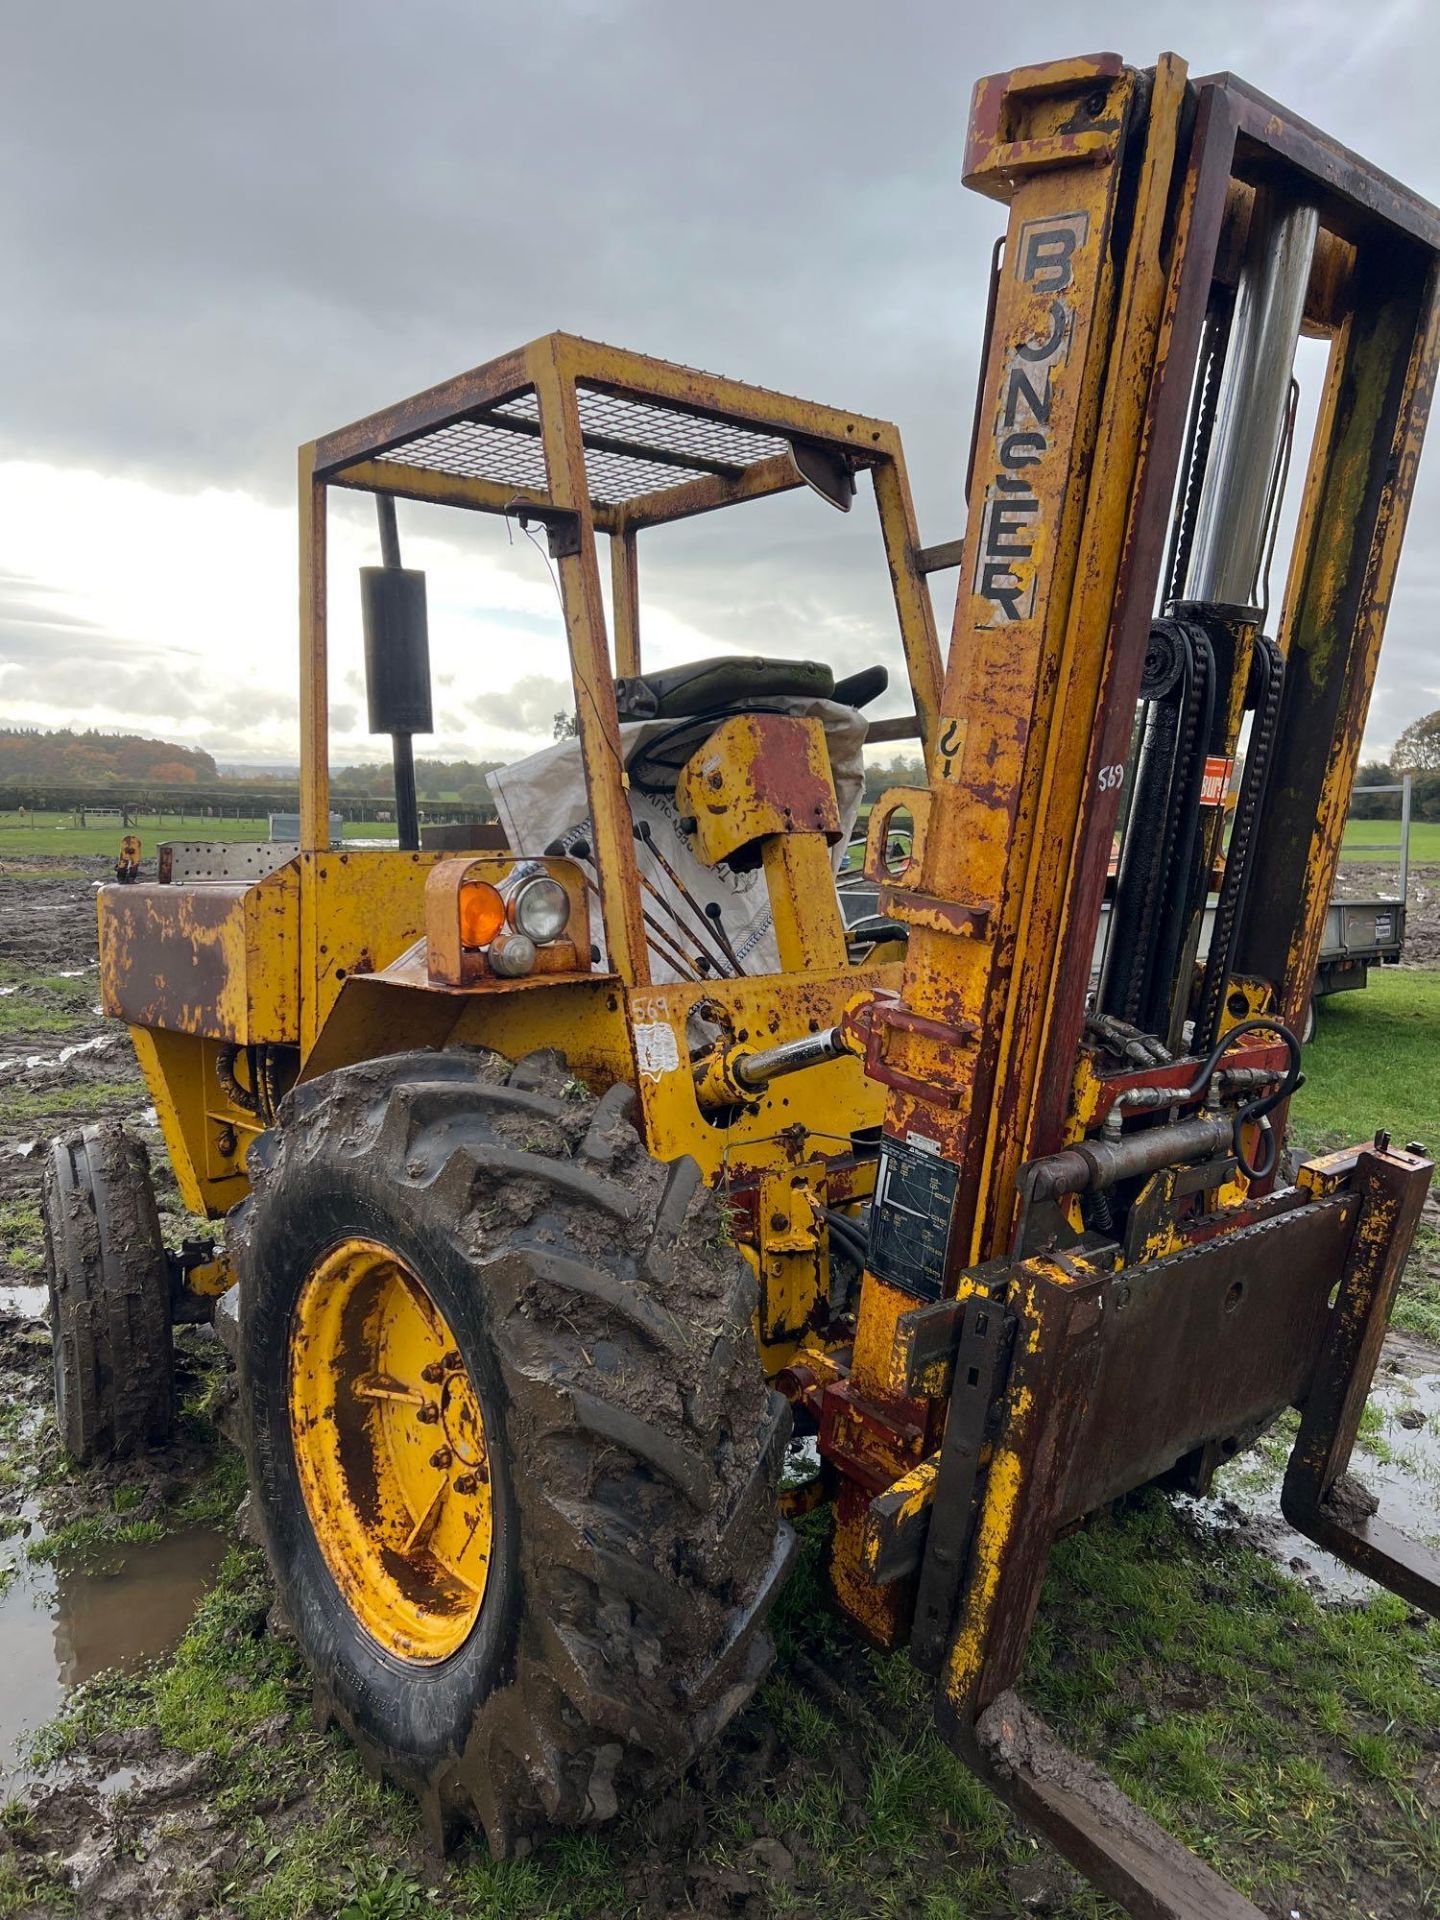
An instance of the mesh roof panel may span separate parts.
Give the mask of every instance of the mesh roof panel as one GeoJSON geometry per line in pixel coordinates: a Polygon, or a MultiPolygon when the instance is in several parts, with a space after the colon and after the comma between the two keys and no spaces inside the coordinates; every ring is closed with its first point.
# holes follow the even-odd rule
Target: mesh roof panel
{"type": "Polygon", "coordinates": [[[493,425],[484,418],[458,421],[388,450],[384,458],[393,463],[466,477],[481,478],[542,491],[547,489],[546,461],[539,441],[493,425]]]}
{"type": "MultiPolygon", "coordinates": [[[[581,387],[577,393],[591,499],[598,505],[615,505],[708,474],[735,476],[755,462],[786,451],[788,440],[721,419],[581,387]]],[[[455,422],[388,450],[385,458],[398,464],[544,491],[548,488],[545,457],[539,439],[538,401],[532,389],[473,419],[455,422]]]]}

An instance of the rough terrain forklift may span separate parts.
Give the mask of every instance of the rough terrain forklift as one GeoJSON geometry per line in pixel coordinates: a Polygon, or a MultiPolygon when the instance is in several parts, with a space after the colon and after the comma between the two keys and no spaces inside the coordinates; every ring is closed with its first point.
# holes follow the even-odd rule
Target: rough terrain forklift
{"type": "Polygon", "coordinates": [[[1196,1491],[1289,1407],[1301,1416],[1282,1496],[1290,1523],[1423,1609],[1438,1610],[1440,1559],[1386,1525],[1346,1467],[1432,1163],[1387,1137],[1283,1171],[1286,1104],[1436,366],[1437,211],[1227,74],[1193,81],[1173,55],[1142,71],[1104,54],[986,78],[974,93],[965,177],[1009,209],[994,268],[963,541],[920,546],[897,431],[879,421],[554,334],[301,450],[302,820],[299,846],[162,848],[160,874],[100,891],[105,1006],[128,1023],[188,1205],[227,1222],[223,1253],[165,1255],[140,1154],[106,1128],[56,1145],[46,1182],[60,1421],[81,1457],[144,1442],[166,1423],[168,1321],[220,1295],[233,1307],[253,1495],[279,1589],[329,1716],[424,1805],[434,1830],[477,1817],[498,1854],[539,1823],[599,1820],[718,1734],[766,1668],[765,1616],[793,1556],[787,1510],[831,1499],[833,1598],[860,1635],[933,1673],[941,1728],[978,1773],[1132,1914],[1232,1920],[1258,1912],[1055,1739],[1014,1691],[1052,1541],[1102,1505],[1155,1480],[1196,1491]],[[887,795],[870,814],[869,860],[885,925],[862,953],[848,950],[835,895],[841,737],[876,677],[836,685],[824,664],[758,659],[648,675],[640,660],[638,533],[802,487],[842,509],[867,476],[876,502],[929,785],[887,795]],[[535,843],[443,852],[418,846],[409,737],[430,724],[422,577],[399,564],[396,499],[526,518],[557,567],[573,671],[583,797],[535,843]],[[332,847],[327,786],[326,505],[337,487],[378,497],[383,564],[362,578],[372,728],[396,736],[398,849],[332,847]],[[1328,343],[1327,369],[1284,601],[1267,632],[1267,585],[1301,332],[1328,343]],[[925,576],[959,567],[953,638],[942,676],[925,576]],[[820,1477],[780,1497],[791,1422],[817,1442],[820,1477]],[[767,946],[737,943],[724,889],[768,907],[767,946]],[[612,559],[613,659],[596,553],[602,532],[612,559]]]}

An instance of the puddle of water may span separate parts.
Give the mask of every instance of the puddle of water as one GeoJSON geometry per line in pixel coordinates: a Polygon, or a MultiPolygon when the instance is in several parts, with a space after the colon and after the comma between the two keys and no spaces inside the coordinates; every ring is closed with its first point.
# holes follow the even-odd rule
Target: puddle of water
{"type": "MultiPolygon", "coordinates": [[[[15,1055],[0,1061],[0,1074],[64,1065],[76,1058],[104,1049],[112,1043],[113,1034],[103,1032],[84,1041],[67,1045],[54,1054],[15,1055]]],[[[97,1015],[103,1010],[96,1008],[97,1015]]]]}
{"type": "Polygon", "coordinates": [[[823,1468],[816,1435],[805,1435],[791,1440],[788,1444],[781,1483],[783,1490],[789,1491],[806,1485],[817,1477],[823,1468]]]}
{"type": "Polygon", "coordinates": [[[28,1535],[19,1532],[0,1545],[0,1562],[17,1566],[16,1577],[0,1601],[0,1642],[5,1656],[0,1678],[0,1791],[13,1791],[26,1779],[25,1745],[30,1735],[58,1711],[66,1691],[107,1668],[130,1669],[169,1650],[182,1635],[227,1550],[226,1538],[209,1528],[174,1533],[159,1541],[117,1549],[114,1558],[83,1569],[59,1569],[26,1559],[26,1546],[39,1536],[33,1525],[28,1535]]]}
{"type": "Polygon", "coordinates": [[[46,1316],[48,1306],[47,1289],[44,1284],[30,1285],[0,1286],[0,1313],[6,1313],[30,1320],[43,1320],[46,1316]]]}
{"type": "MultiPolygon", "coordinates": [[[[1351,1472],[1380,1499],[1379,1516],[1421,1542],[1440,1547],[1440,1378],[1434,1350],[1401,1336],[1390,1336],[1369,1400],[1369,1413],[1354,1451],[1351,1472]]],[[[1285,1460],[1272,1463],[1252,1453],[1217,1475],[1215,1494],[1239,1509],[1256,1545],[1325,1598],[1352,1602],[1369,1598],[1382,1589],[1287,1526],[1280,1514],[1279,1495],[1285,1460]]],[[[1186,1502],[1200,1524],[1220,1524],[1210,1501],[1186,1502]]]]}

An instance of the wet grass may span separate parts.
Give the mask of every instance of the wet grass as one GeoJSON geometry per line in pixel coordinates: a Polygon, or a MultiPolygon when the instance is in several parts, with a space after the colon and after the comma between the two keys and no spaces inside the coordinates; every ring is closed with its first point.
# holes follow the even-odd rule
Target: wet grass
{"type": "MultiPolygon", "coordinates": [[[[100,998],[100,976],[93,967],[76,973],[37,973],[12,960],[0,960],[0,1042],[11,1037],[37,1043],[96,1024],[95,1002],[100,998]]],[[[45,1049],[36,1044],[38,1053],[45,1049]]]]}
{"type": "Polygon", "coordinates": [[[38,1281],[44,1272],[44,1231],[38,1201],[28,1198],[0,1202],[0,1265],[11,1282],[22,1284],[38,1281]]]}
{"type": "Polygon", "coordinates": [[[1440,1347],[1440,1230],[1423,1220],[1417,1229],[1411,1254],[1402,1278],[1393,1315],[1393,1323],[1440,1347]]]}
{"type": "Polygon", "coordinates": [[[87,869],[47,857],[42,865],[37,867],[28,863],[0,860],[0,880],[21,880],[38,886],[83,880],[90,877],[87,869]]]}
{"type": "MultiPolygon", "coordinates": [[[[143,1675],[109,1676],[82,1689],[47,1741],[52,1756],[129,1728],[157,1726],[168,1747],[210,1760],[213,1806],[248,1842],[224,1896],[245,1920],[284,1920],[310,1912],[385,1915],[440,1910],[481,1920],[564,1920],[598,1912],[634,1913],[655,1843],[644,1815],[634,1815],[598,1833],[560,1835],[523,1860],[496,1864],[472,1841],[445,1867],[437,1899],[414,1808],[406,1797],[369,1779],[344,1741],[313,1732],[303,1711],[309,1684],[292,1649],[263,1632],[268,1593],[257,1555],[232,1553],[174,1658],[143,1675]]],[[[756,1839],[778,1835],[797,1868],[796,1885],[773,1884],[765,1911],[813,1912],[818,1896],[836,1913],[1017,1912],[997,1871],[1031,1851],[979,1786],[920,1721],[899,1741],[880,1733],[855,1759],[856,1735],[783,1674],[772,1682],[738,1735],[742,1750],[760,1737],[772,1758],[739,1787],[692,1785],[678,1797],[697,1818],[696,1883],[758,1889],[756,1839]],[[934,1905],[972,1886],[989,1904],[979,1907],[934,1905]],[[961,1882],[949,1882],[946,1849],[969,1855],[961,1882]],[[877,1907],[869,1890],[887,1885],[889,1903],[877,1907]]],[[[1086,1898],[1071,1910],[1076,1916],[1108,1911],[1086,1898]]]]}
{"type": "MultiPolygon", "coordinates": [[[[11,1920],[11,1916],[58,1915],[71,1913],[75,1910],[73,1896],[58,1865],[8,1852],[0,1854],[0,1920],[11,1920]]],[[[4,1812],[0,1811],[0,1831],[6,1826],[4,1812]]]]}
{"type": "Polygon", "coordinates": [[[32,1121],[57,1116],[79,1115],[87,1118],[95,1116],[108,1105],[132,1102],[144,1094],[144,1084],[137,1071],[133,1077],[122,1080],[77,1081],[69,1085],[39,1089],[17,1088],[0,1095],[0,1131],[32,1121]]]}
{"type": "MultiPolygon", "coordinates": [[[[315,1732],[305,1711],[309,1684],[292,1646],[264,1630],[270,1591],[257,1554],[233,1551],[174,1656],[144,1673],[106,1676],[81,1689],[47,1738],[51,1755],[127,1729],[157,1728],[168,1749],[205,1759],[205,1798],[243,1845],[222,1897],[243,1920],[288,1920],[302,1914],[410,1915],[436,1911],[488,1920],[555,1920],[636,1912],[668,1857],[667,1909],[717,1910],[748,1897],[747,1913],[924,1916],[1021,1915],[1025,1875],[1042,1868],[1043,1855],[939,1739],[929,1711],[928,1685],[904,1656],[862,1652],[823,1608],[824,1520],[808,1521],[802,1563],[776,1618],[781,1655],[774,1675],[715,1755],[663,1806],[665,1839],[646,1808],[599,1831],[553,1838],[524,1860],[496,1865],[471,1841],[436,1876],[409,1799],[367,1777],[343,1739],[315,1732]],[[815,1670],[837,1677],[848,1698],[815,1691],[815,1670]]],[[[1254,1896],[1283,1906],[1303,1886],[1309,1915],[1428,1912],[1440,1898],[1440,1829],[1425,1790],[1440,1724],[1440,1635],[1387,1596],[1363,1608],[1325,1608],[1247,1547],[1198,1535],[1160,1496],[1145,1496],[1057,1547],[1027,1667],[1026,1693],[1071,1743],[1104,1761],[1128,1792],[1254,1896]]],[[[1112,1920],[1114,1908],[1063,1875],[1044,1910],[1068,1920],[1112,1920]]]]}
{"type": "Polygon", "coordinates": [[[125,1547],[154,1542],[164,1537],[167,1529],[160,1520],[149,1518],[127,1518],[119,1513],[100,1513],[76,1518],[27,1546],[26,1557],[32,1562],[56,1565],[92,1566],[104,1563],[114,1552],[125,1547]]]}
{"type": "Polygon", "coordinates": [[[98,970],[90,969],[73,973],[37,974],[14,961],[0,959],[0,1040],[12,1035],[37,1042],[98,1024],[94,1009],[99,993],[98,970]]]}
{"type": "Polygon", "coordinates": [[[1026,1686],[1035,1700],[1083,1751],[1104,1755],[1120,1784],[1170,1829],[1250,1892],[1279,1900],[1323,1870],[1328,1881],[1354,1879],[1354,1912],[1370,1911],[1366,1871],[1395,1882],[1393,1911],[1432,1912],[1440,1902],[1440,1824],[1432,1798],[1440,1722],[1440,1631],[1391,1594],[1379,1594],[1364,1606],[1326,1606],[1253,1549],[1195,1534],[1160,1495],[1151,1494],[1096,1520],[1057,1550],[1029,1662],[1026,1686]]]}
{"type": "Polygon", "coordinates": [[[0,1410],[0,1492],[23,1483],[36,1492],[45,1530],[25,1547],[25,1557],[32,1562],[102,1570],[122,1557],[125,1548],[155,1542],[174,1532],[205,1528],[228,1532],[245,1489],[243,1462],[237,1450],[221,1439],[218,1409],[231,1390],[227,1359],[217,1341],[198,1330],[178,1329],[176,1339],[178,1401],[173,1464],[160,1474],[150,1456],[138,1455],[94,1471],[77,1466],[62,1452],[49,1403],[0,1410]]]}
{"type": "Polygon", "coordinates": [[[94,1024],[94,1017],[85,1009],[43,1003],[38,995],[17,995],[0,999],[0,1037],[17,1034],[30,1038],[61,1034],[94,1024]]]}

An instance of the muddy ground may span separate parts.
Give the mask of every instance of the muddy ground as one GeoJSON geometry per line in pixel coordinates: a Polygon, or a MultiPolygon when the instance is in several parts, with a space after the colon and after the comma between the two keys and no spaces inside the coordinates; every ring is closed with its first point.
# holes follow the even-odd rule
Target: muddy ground
{"type": "MultiPolygon", "coordinates": [[[[65,1466],[48,1415],[48,1333],[29,1313],[40,1274],[39,1147],[52,1133],[101,1114],[125,1119],[152,1142],[168,1230],[188,1231],[127,1044],[96,1016],[92,887],[105,863],[10,862],[0,872],[0,1288],[0,1377],[0,1656],[10,1652],[3,1595],[31,1580],[41,1621],[54,1616],[57,1669],[75,1634],[65,1593],[120,1591],[129,1639],[107,1615],[117,1668],[93,1657],[39,1737],[4,1735],[14,1797],[0,1811],[0,1920],[11,1914],[234,1916],[236,1920],[386,1920],[431,1913],[528,1920],[543,1916],[914,1915],[933,1920],[1045,1914],[1076,1920],[1114,1915],[1000,1810],[934,1736],[925,1685],[905,1659],[860,1651],[823,1606],[824,1521],[806,1521],[803,1563],[779,1611],[776,1673],[714,1752],[669,1794],[601,1829],[551,1839],[522,1860],[496,1867],[471,1840],[442,1864],[429,1853],[408,1802],[366,1778],[341,1738],[312,1729],[308,1682],[278,1619],[260,1556],[237,1535],[238,1465],[223,1437],[230,1383],[223,1349],[203,1328],[181,1334],[182,1421],[176,1446],[153,1459],[83,1475],[65,1466]],[[158,1617],[158,1596],[183,1580],[182,1611],[206,1587],[187,1630],[158,1617]],[[180,1575],[150,1558],[178,1541],[180,1575]]],[[[1147,1493],[1059,1546],[1032,1647],[1025,1690],[1058,1729],[1281,1920],[1409,1920],[1440,1912],[1440,1631],[1388,1596],[1362,1598],[1274,1520],[1283,1433],[1227,1471],[1222,1500],[1199,1511],[1147,1493]]],[[[1364,1463],[1407,1498],[1420,1531],[1440,1530],[1440,1352],[1411,1337],[1393,1344],[1363,1435],[1364,1463]]],[[[17,1683],[0,1657],[0,1727],[17,1683]]]]}
{"type": "MultiPolygon", "coordinates": [[[[1410,864],[1407,879],[1407,919],[1403,965],[1427,968],[1440,968],[1440,864],[1410,864]]],[[[1377,861],[1344,860],[1338,869],[1335,895],[1348,900],[1399,898],[1399,865],[1377,861]]]]}

